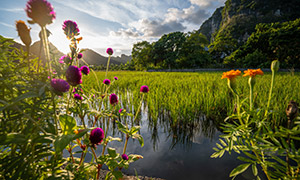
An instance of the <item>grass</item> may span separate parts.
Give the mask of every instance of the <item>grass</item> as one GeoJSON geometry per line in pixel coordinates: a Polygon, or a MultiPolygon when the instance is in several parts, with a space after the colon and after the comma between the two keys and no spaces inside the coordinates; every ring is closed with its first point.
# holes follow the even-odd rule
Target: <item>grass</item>
{"type": "MultiPolygon", "coordinates": [[[[110,92],[117,94],[121,102],[121,106],[131,112],[138,107],[140,100],[140,95],[139,88],[143,85],[149,86],[150,91],[145,98],[145,102],[148,106],[148,114],[150,119],[155,120],[167,118],[174,124],[192,122],[200,116],[204,114],[208,118],[213,119],[215,123],[222,122],[225,117],[233,112],[234,103],[233,98],[227,86],[227,81],[221,78],[222,72],[204,72],[194,73],[172,72],[141,72],[119,71],[114,71],[108,73],[108,77],[111,81],[115,75],[120,79],[111,85],[110,92]]],[[[300,73],[295,73],[294,77],[289,73],[279,73],[275,79],[275,84],[273,92],[273,96],[270,108],[273,112],[272,116],[280,121],[285,119],[285,109],[288,102],[292,100],[300,103],[300,73]]],[[[271,76],[270,72],[264,75],[256,77],[256,83],[254,89],[254,109],[256,104],[260,104],[260,107],[266,107],[270,84],[271,76]]],[[[247,83],[248,77],[239,77],[236,79],[237,85],[237,91],[241,96],[241,100],[248,98],[249,88],[247,83]]],[[[84,77],[83,84],[84,88],[91,89],[97,87],[97,82],[95,77],[92,73],[88,76],[84,77]]],[[[96,72],[101,87],[103,87],[103,80],[105,76],[105,72],[96,72]]]]}

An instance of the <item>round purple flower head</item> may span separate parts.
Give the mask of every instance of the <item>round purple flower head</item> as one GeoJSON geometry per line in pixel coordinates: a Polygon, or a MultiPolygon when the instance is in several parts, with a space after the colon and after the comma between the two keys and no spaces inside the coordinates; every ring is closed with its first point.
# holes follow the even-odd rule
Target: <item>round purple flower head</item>
{"type": "Polygon", "coordinates": [[[116,105],[118,102],[118,98],[116,94],[112,93],[109,97],[110,103],[112,105],[116,105]]]}
{"type": "Polygon", "coordinates": [[[53,88],[55,93],[59,95],[62,95],[63,92],[67,92],[68,91],[70,87],[68,83],[69,82],[64,81],[66,80],[60,79],[52,79],[50,83],[52,87],[53,88]]]}
{"type": "Polygon", "coordinates": [[[81,81],[82,75],[79,68],[76,66],[69,66],[69,67],[66,72],[66,77],[67,81],[70,85],[75,86],[82,83],[82,79],[81,81]]]}
{"type": "Polygon", "coordinates": [[[127,161],[128,160],[128,156],[126,154],[122,154],[121,158],[122,156],[122,159],[127,161]]]}
{"type": "Polygon", "coordinates": [[[33,22],[38,24],[43,27],[48,24],[51,24],[56,17],[56,15],[52,6],[47,0],[29,0],[26,5],[26,9],[25,10],[27,14],[28,17],[32,19],[33,22]]]}
{"type": "Polygon", "coordinates": [[[74,98],[78,100],[82,100],[82,97],[78,94],[74,94],[74,98]]]}
{"type": "Polygon", "coordinates": [[[114,77],[115,80],[118,80],[118,77],[114,77]]]}
{"type": "Polygon", "coordinates": [[[103,83],[107,85],[108,85],[112,82],[108,79],[104,79],[103,83]]]}
{"type": "Polygon", "coordinates": [[[92,130],[89,138],[92,144],[92,145],[96,145],[100,144],[103,140],[104,136],[104,131],[100,128],[96,128],[92,130]]]}
{"type": "Polygon", "coordinates": [[[140,91],[140,92],[144,93],[148,93],[149,91],[149,90],[148,86],[145,85],[141,86],[140,91]]]}
{"type": "Polygon", "coordinates": [[[81,59],[83,56],[82,52],[81,54],[80,52],[77,57],[79,58],[77,59],[81,59]]]}
{"type": "Polygon", "coordinates": [[[61,58],[59,59],[59,63],[67,63],[67,64],[71,62],[72,59],[67,55],[65,55],[61,56],[61,58]]]}
{"type": "Polygon", "coordinates": [[[63,27],[64,28],[62,28],[64,32],[68,39],[71,39],[78,35],[79,35],[79,30],[76,22],[70,20],[66,20],[65,22],[64,20],[63,27]]]}
{"type": "Polygon", "coordinates": [[[90,71],[89,67],[85,66],[82,66],[80,69],[83,74],[88,75],[90,71]]]}
{"type": "Polygon", "coordinates": [[[107,54],[112,55],[113,53],[113,49],[112,48],[108,48],[106,51],[107,54]]]}

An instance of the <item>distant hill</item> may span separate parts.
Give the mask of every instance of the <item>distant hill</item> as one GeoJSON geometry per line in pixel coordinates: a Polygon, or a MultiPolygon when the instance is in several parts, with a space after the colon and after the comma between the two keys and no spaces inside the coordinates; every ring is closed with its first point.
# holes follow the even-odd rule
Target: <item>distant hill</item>
{"type": "MultiPolygon", "coordinates": [[[[97,65],[95,66],[103,65],[107,65],[107,63],[108,57],[105,57],[90,49],[84,49],[83,53],[82,51],[83,56],[83,60],[87,63],[91,65],[97,65]]],[[[117,65],[121,64],[125,64],[128,62],[126,61],[131,61],[131,56],[129,56],[122,54],[121,57],[111,57],[110,64],[117,64],[117,65]]]]}
{"type": "Polygon", "coordinates": [[[282,22],[294,20],[300,17],[300,5],[299,0],[291,0],[287,1],[277,0],[227,0],[224,7],[217,8],[212,16],[202,24],[198,32],[204,34],[211,42],[220,37],[230,37],[236,39],[239,44],[243,44],[254,31],[255,33],[255,26],[259,23],[267,23],[282,22]]]}

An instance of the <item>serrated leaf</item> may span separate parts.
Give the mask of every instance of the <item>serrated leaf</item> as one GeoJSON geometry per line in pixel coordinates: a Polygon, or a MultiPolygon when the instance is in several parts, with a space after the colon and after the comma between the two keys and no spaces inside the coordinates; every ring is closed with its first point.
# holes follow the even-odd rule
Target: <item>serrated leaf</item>
{"type": "Polygon", "coordinates": [[[247,170],[247,168],[252,164],[249,163],[245,163],[247,164],[242,164],[238,166],[234,169],[232,170],[229,176],[231,177],[236,176],[242,173],[246,170],[247,170]]]}

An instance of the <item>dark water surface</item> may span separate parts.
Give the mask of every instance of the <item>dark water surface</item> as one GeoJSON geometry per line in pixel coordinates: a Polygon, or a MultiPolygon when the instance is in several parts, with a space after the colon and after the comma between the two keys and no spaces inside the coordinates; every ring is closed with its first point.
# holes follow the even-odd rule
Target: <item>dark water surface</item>
{"type": "MultiPolygon", "coordinates": [[[[232,169],[243,163],[236,159],[237,154],[230,154],[226,153],[222,158],[209,158],[214,152],[213,148],[218,140],[221,133],[217,129],[212,120],[208,120],[203,116],[189,125],[183,125],[171,128],[169,120],[158,120],[156,125],[148,119],[147,110],[142,109],[142,114],[140,124],[141,128],[140,133],[144,139],[144,146],[140,147],[139,141],[130,139],[127,147],[126,154],[138,154],[144,157],[131,164],[127,170],[122,170],[125,174],[134,175],[136,171],[138,175],[163,178],[169,180],[227,180],[232,169]]],[[[107,145],[116,149],[118,153],[122,153],[124,144],[124,136],[123,138],[123,142],[112,142],[107,145]]],[[[250,168],[244,174],[237,176],[237,180],[246,180],[254,179],[250,168]]],[[[109,134],[114,137],[122,137],[115,128],[115,134],[109,134]]],[[[92,157],[91,154],[87,154],[85,161],[89,163],[92,157]]],[[[102,151],[102,146],[100,145],[97,149],[96,154],[99,155],[102,151]]],[[[64,155],[68,156],[68,152],[64,155]]],[[[73,152],[77,151],[75,148],[73,152]]],[[[112,132],[113,128],[109,131],[112,132]]]]}

